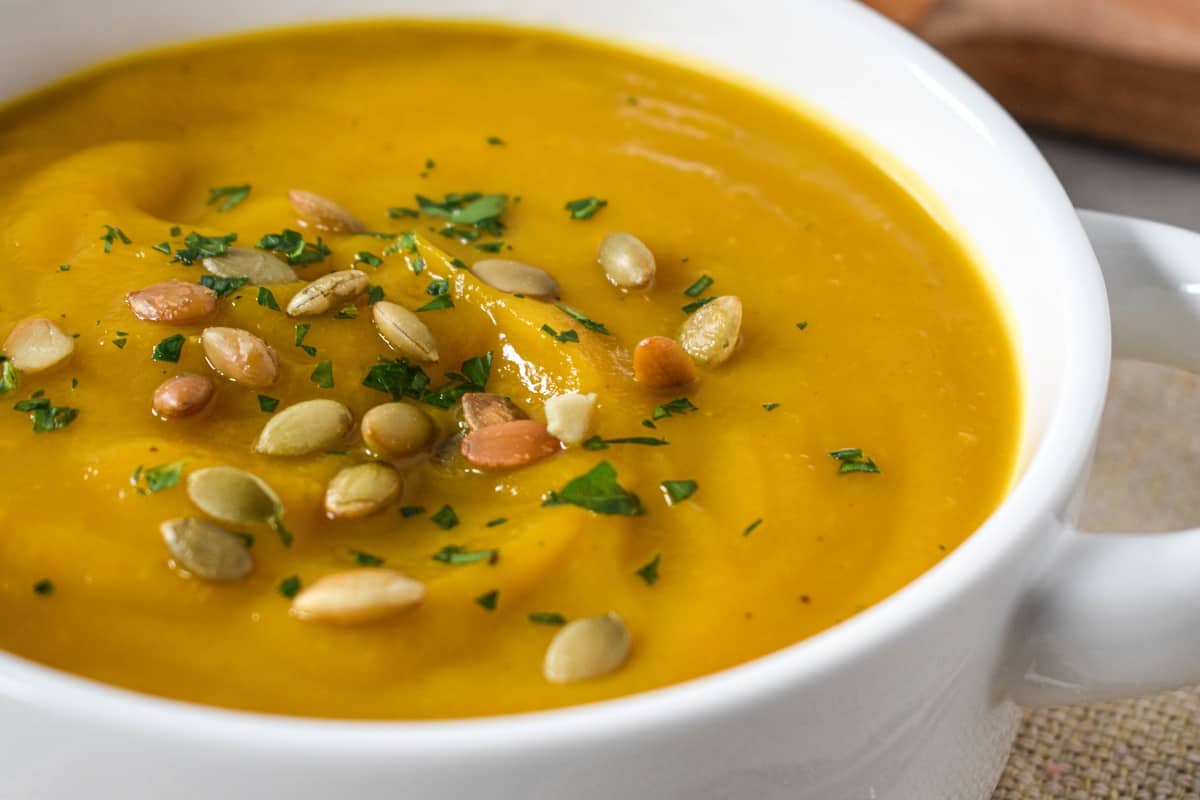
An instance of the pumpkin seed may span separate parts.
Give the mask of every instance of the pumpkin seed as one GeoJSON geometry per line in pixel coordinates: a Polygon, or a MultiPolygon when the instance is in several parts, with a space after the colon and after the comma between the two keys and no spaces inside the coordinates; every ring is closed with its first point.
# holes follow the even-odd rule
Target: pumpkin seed
{"type": "Polygon", "coordinates": [[[475,263],[471,271],[479,280],[497,290],[511,294],[520,294],[540,299],[556,299],[560,296],[561,290],[555,279],[544,270],[518,261],[505,259],[487,259],[475,263]]]}
{"type": "Polygon", "coordinates": [[[681,329],[679,342],[694,359],[710,366],[716,366],[726,361],[733,353],[739,341],[743,312],[741,300],[735,296],[722,296],[705,305],[690,316],[681,329]]]}
{"type": "Polygon", "coordinates": [[[206,408],[215,395],[215,387],[213,381],[206,376],[186,373],[167,378],[157,387],[153,395],[153,410],[157,416],[170,419],[187,417],[198,413],[206,408]]]}
{"type": "Polygon", "coordinates": [[[196,470],[188,476],[187,491],[191,500],[201,511],[221,521],[233,524],[247,524],[267,522],[282,515],[282,505],[276,493],[261,479],[246,471],[231,466],[219,466],[196,470]]]}
{"type": "Polygon", "coordinates": [[[339,402],[328,399],[314,399],[295,404],[280,411],[268,420],[254,446],[255,452],[280,456],[300,456],[327,449],[341,441],[353,425],[353,417],[349,409],[339,402]]]}
{"type": "Polygon", "coordinates": [[[340,470],[330,482],[325,493],[324,505],[327,516],[331,519],[354,519],[369,515],[379,510],[395,499],[402,489],[402,480],[399,472],[391,466],[377,462],[356,465],[340,470]]]}
{"type": "Polygon", "coordinates": [[[297,280],[296,272],[281,259],[269,253],[256,249],[240,247],[230,247],[223,255],[205,258],[202,263],[207,271],[217,276],[229,278],[246,278],[251,285],[269,285],[293,282],[297,280]]]}
{"type": "Polygon", "coordinates": [[[291,613],[302,620],[342,623],[366,622],[382,618],[418,604],[424,598],[425,588],[422,583],[393,570],[380,568],[364,568],[324,576],[304,589],[292,600],[291,613]]]}
{"type": "Polygon", "coordinates": [[[221,582],[237,580],[249,574],[253,567],[253,560],[244,542],[236,536],[215,524],[195,517],[167,520],[160,527],[161,533],[176,566],[199,578],[221,582]]]}
{"type": "Polygon", "coordinates": [[[652,389],[662,389],[686,386],[696,381],[699,376],[693,359],[685,349],[676,341],[667,337],[651,336],[639,342],[633,353],[633,365],[635,381],[652,389]]]}
{"type": "Polygon", "coordinates": [[[375,406],[364,414],[360,427],[363,439],[369,449],[384,458],[400,458],[411,455],[423,449],[428,443],[434,431],[433,421],[424,411],[408,403],[394,402],[375,406]]]}
{"type": "Polygon", "coordinates": [[[528,419],[528,415],[508,397],[492,393],[467,393],[461,397],[461,406],[463,419],[469,431],[516,420],[528,419]]]}
{"type": "Polygon", "coordinates": [[[415,313],[404,307],[388,301],[380,301],[371,306],[373,320],[380,334],[386,342],[405,357],[422,362],[437,362],[439,358],[437,343],[429,329],[418,317],[415,313]]]}
{"type": "Polygon", "coordinates": [[[225,327],[210,327],[201,332],[201,342],[209,365],[221,375],[235,382],[254,388],[265,388],[273,385],[278,375],[278,359],[273,348],[256,335],[241,329],[225,327]]]}
{"type": "Polygon", "coordinates": [[[291,190],[288,194],[292,207],[299,217],[301,224],[328,231],[342,233],[362,233],[366,227],[351,213],[335,202],[312,192],[301,190],[291,190]]]}
{"type": "Polygon", "coordinates": [[[12,330],[3,345],[3,351],[14,367],[23,372],[39,372],[50,368],[64,361],[72,355],[75,349],[74,340],[53,322],[43,318],[31,318],[20,321],[12,330]]]}
{"type": "Polygon", "coordinates": [[[602,242],[598,251],[597,259],[611,283],[619,288],[630,289],[649,287],[653,282],[656,272],[656,260],[649,248],[639,238],[627,233],[615,233],[607,236],[602,242]]]}
{"type": "Polygon", "coordinates": [[[308,316],[326,313],[336,304],[340,305],[366,291],[369,280],[367,274],[359,270],[351,269],[329,273],[311,282],[297,293],[287,304],[286,312],[290,317],[308,316]]]}
{"type": "Polygon", "coordinates": [[[195,283],[172,279],[126,294],[126,302],[138,320],[186,324],[204,322],[217,312],[218,296],[213,290],[195,283]]]}
{"type": "Polygon", "coordinates": [[[545,654],[543,673],[546,679],[553,683],[563,684],[586,680],[613,672],[622,666],[628,658],[630,647],[629,633],[621,617],[611,611],[607,615],[574,620],[561,629],[552,640],[545,654]]]}

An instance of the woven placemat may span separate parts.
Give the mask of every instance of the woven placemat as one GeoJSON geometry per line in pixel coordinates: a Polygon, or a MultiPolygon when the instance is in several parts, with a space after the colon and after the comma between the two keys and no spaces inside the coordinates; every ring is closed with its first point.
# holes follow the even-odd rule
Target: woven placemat
{"type": "MultiPolygon", "coordinates": [[[[1095,706],[1040,710],[1026,715],[994,800],[1200,800],[1200,692],[1199,688],[1095,706]]],[[[1083,527],[1095,530],[1160,531],[1200,525],[1200,493],[1195,490],[1195,476],[1200,466],[1200,377],[1145,364],[1119,364],[1115,369],[1100,442],[1082,518],[1083,527]]]]}

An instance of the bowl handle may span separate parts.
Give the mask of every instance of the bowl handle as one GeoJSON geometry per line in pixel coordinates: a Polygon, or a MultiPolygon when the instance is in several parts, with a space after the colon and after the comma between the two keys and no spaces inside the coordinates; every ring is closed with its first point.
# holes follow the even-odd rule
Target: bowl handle
{"type": "MultiPolygon", "coordinates": [[[[1015,629],[1023,645],[1016,650],[1017,671],[1009,674],[1010,696],[1024,706],[1058,705],[1146,694],[1200,681],[1200,529],[1157,534],[1087,533],[1070,530],[1019,612],[1015,629]]],[[[1114,358],[1137,359],[1200,372],[1200,235],[1169,225],[1084,210],[1079,213],[1102,266],[1112,315],[1114,358]]]]}

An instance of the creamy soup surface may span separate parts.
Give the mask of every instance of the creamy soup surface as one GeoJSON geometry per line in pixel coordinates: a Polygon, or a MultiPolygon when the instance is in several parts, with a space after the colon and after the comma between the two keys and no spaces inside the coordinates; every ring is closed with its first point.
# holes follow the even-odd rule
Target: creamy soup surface
{"type": "Polygon", "coordinates": [[[6,337],[0,417],[0,648],[59,669],[156,695],[247,710],[328,717],[412,719],[489,715],[577,704],[653,689],[742,663],[824,630],[902,588],[960,544],[1000,502],[1013,474],[1020,420],[1018,371],[1003,315],[979,270],[952,236],[865,154],[799,112],[714,77],[580,40],[502,28],[376,22],[275,32],[138,55],[73,78],[0,110],[0,337],[6,337]],[[216,518],[210,467],[237,467],[269,486],[270,512],[238,523],[216,518]],[[416,442],[372,446],[361,431],[367,411],[393,401],[416,442]],[[484,392],[512,400],[493,404],[508,434],[469,432],[462,397],[484,392]],[[359,269],[340,294],[288,315],[294,296],[322,274],[359,269]],[[654,264],[650,286],[616,287],[597,256],[612,233],[632,234],[608,242],[638,282],[654,264]],[[219,264],[284,266],[284,278],[245,283],[210,273],[205,256],[219,264]],[[298,403],[318,399],[341,403],[309,405],[290,432],[263,428],[298,403]],[[401,340],[415,329],[433,339],[438,358],[401,340]],[[177,386],[173,411],[159,384],[185,373],[194,384],[177,386]],[[547,425],[547,400],[572,392],[596,398],[571,398],[547,425]],[[494,258],[521,261],[535,271],[483,265],[494,258]]]}

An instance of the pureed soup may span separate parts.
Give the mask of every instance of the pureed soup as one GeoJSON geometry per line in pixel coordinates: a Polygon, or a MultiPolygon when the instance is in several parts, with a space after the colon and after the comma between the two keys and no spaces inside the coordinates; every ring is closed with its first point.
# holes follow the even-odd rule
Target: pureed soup
{"type": "Polygon", "coordinates": [[[123,59],[6,107],[0,117],[0,335],[5,338],[0,423],[0,647],[54,667],[153,694],[244,709],[321,716],[415,719],[495,714],[569,705],[659,687],[737,664],[816,634],[906,585],[960,543],[1002,499],[1014,468],[1020,414],[1014,353],[996,300],[959,244],[861,152],[797,112],[716,78],[582,41],[519,30],[375,22],[232,39],[123,59]]]}

